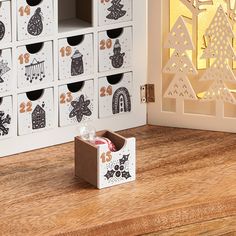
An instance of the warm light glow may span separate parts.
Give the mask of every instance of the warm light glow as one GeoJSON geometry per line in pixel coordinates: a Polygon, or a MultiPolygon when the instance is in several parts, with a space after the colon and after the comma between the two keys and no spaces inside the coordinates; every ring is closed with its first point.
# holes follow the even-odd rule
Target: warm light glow
{"type": "MultiPolygon", "coordinates": [[[[206,60],[199,58],[202,56],[204,45],[204,40],[203,36],[205,32],[212,20],[220,4],[225,10],[226,13],[227,11],[227,5],[225,0],[213,0],[213,5],[207,5],[203,7],[207,9],[208,10],[201,12],[198,16],[198,24],[194,25],[191,24],[192,15],[191,11],[180,1],[182,0],[170,0],[170,28],[172,28],[177,19],[180,15],[186,17],[186,21],[190,33],[193,34],[194,30],[197,31],[197,37],[193,39],[193,43],[194,41],[198,44],[194,46],[197,48],[196,54],[197,58],[197,68],[200,69],[205,69],[207,64],[206,65],[206,60]]],[[[231,0],[231,6],[232,8],[234,4],[234,0],[233,1],[231,0]]],[[[192,61],[196,61],[194,57],[192,61]]],[[[234,31],[236,34],[235,30],[234,31]]]]}

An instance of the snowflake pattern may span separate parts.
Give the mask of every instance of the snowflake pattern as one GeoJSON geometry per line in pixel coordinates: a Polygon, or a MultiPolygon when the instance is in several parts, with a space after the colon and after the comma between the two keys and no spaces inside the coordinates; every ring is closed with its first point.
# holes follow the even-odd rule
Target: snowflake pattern
{"type": "Polygon", "coordinates": [[[5,117],[5,112],[1,111],[0,112],[0,136],[3,136],[8,135],[9,131],[9,128],[7,128],[7,124],[8,126],[11,122],[11,118],[9,114],[8,113],[5,117]]]}
{"type": "Polygon", "coordinates": [[[113,162],[110,166],[110,167],[107,171],[107,172],[104,176],[108,181],[116,179],[117,180],[126,179],[126,180],[132,177],[130,174],[129,169],[129,160],[130,154],[126,155],[122,155],[124,156],[119,160],[118,164],[117,162],[113,162]]]}
{"type": "Polygon", "coordinates": [[[2,59],[0,62],[0,83],[3,83],[4,81],[2,77],[2,76],[8,72],[9,70],[10,72],[10,68],[8,67],[8,63],[4,63],[4,62],[2,59]]]}
{"type": "Polygon", "coordinates": [[[80,123],[83,119],[84,116],[91,116],[92,114],[92,113],[88,106],[92,103],[91,102],[90,100],[85,100],[85,99],[84,95],[81,95],[78,100],[79,101],[72,101],[71,104],[72,108],[73,108],[69,115],[69,118],[73,118],[76,117],[77,121],[80,123]]]}

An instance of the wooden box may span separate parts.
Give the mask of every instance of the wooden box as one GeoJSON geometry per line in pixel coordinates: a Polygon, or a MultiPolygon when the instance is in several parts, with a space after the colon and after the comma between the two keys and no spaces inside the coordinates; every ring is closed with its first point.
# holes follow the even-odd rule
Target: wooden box
{"type": "Polygon", "coordinates": [[[116,146],[118,150],[117,152],[113,152],[109,151],[107,144],[96,146],[89,142],[85,141],[78,137],[75,138],[75,176],[83,179],[100,189],[130,182],[135,180],[136,176],[136,142],[135,138],[125,138],[117,134],[110,131],[102,131],[96,135],[100,137],[105,137],[111,140],[116,146]]]}

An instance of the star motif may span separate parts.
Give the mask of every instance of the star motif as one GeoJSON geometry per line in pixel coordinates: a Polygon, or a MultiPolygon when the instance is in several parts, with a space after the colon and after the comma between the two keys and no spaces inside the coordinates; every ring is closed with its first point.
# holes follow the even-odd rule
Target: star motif
{"type": "Polygon", "coordinates": [[[115,171],[113,170],[111,170],[106,172],[108,173],[104,176],[108,179],[106,180],[110,180],[109,179],[114,177],[115,171]]]}
{"type": "Polygon", "coordinates": [[[84,115],[85,116],[91,116],[92,114],[91,110],[87,107],[91,104],[90,100],[85,100],[84,95],[81,95],[78,100],[79,101],[73,101],[72,100],[71,105],[73,108],[69,115],[69,119],[70,118],[76,117],[78,122],[80,123],[82,120],[84,115]]]}
{"type": "Polygon", "coordinates": [[[120,159],[120,165],[126,164],[124,163],[127,161],[128,161],[130,154],[126,155],[123,155],[122,159],[120,159]]]}
{"type": "Polygon", "coordinates": [[[132,178],[131,177],[131,176],[129,172],[124,171],[123,173],[122,171],[122,177],[126,179],[132,178]]]}

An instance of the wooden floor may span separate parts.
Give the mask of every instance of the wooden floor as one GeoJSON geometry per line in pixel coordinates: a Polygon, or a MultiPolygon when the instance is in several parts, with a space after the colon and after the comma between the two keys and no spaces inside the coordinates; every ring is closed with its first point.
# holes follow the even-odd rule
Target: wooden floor
{"type": "Polygon", "coordinates": [[[134,235],[151,234],[164,236],[171,235],[236,235],[236,134],[230,134],[146,126],[139,128],[121,132],[125,136],[137,136],[137,182],[104,190],[98,190],[81,180],[75,180],[73,173],[73,143],[57,146],[11,157],[0,160],[0,236],[14,235],[90,235],[134,235]]]}

